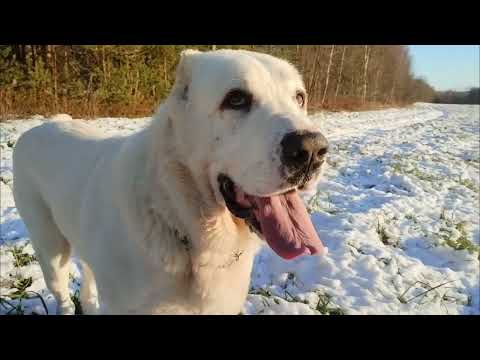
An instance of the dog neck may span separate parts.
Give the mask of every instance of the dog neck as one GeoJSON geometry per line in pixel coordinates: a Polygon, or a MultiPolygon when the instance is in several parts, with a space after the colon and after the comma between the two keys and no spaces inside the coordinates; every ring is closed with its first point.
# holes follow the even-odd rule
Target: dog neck
{"type": "Polygon", "coordinates": [[[213,205],[211,199],[203,194],[191,171],[181,160],[176,152],[170,127],[165,116],[152,121],[145,145],[146,161],[144,186],[137,192],[144,201],[140,201],[142,207],[138,213],[145,215],[143,232],[146,236],[143,240],[146,252],[156,261],[160,260],[167,271],[175,275],[186,276],[191,279],[192,291],[203,298],[213,296],[219,292],[212,287],[222,284],[223,280],[211,281],[212,278],[229,277],[227,272],[232,271],[241,274],[242,279],[234,279],[248,284],[253,258],[260,242],[257,236],[249,229],[244,220],[233,217],[226,207],[217,204],[213,205]],[[238,266],[248,267],[248,271],[238,271],[238,266]],[[161,157],[157,154],[169,154],[161,157]]]}

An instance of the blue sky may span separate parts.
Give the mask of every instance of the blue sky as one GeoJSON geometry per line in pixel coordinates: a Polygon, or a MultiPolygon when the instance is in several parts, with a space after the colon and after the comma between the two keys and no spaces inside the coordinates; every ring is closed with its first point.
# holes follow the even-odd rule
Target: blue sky
{"type": "Polygon", "coordinates": [[[413,72],[415,76],[425,78],[429,84],[437,90],[466,90],[472,87],[479,87],[479,61],[479,55],[480,49],[478,45],[450,45],[446,46],[428,45],[409,45],[412,58],[413,72]]]}

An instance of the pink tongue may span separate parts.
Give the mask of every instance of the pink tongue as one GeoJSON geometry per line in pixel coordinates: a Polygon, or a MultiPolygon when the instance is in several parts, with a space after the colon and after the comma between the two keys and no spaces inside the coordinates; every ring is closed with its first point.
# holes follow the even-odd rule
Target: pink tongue
{"type": "Polygon", "coordinates": [[[262,233],[270,247],[280,256],[285,259],[292,259],[303,254],[308,254],[312,255],[318,253],[322,254],[324,251],[324,247],[315,230],[304,204],[296,191],[290,193],[268,197],[255,197],[251,196],[250,198],[258,206],[254,213],[261,226],[262,233]]]}

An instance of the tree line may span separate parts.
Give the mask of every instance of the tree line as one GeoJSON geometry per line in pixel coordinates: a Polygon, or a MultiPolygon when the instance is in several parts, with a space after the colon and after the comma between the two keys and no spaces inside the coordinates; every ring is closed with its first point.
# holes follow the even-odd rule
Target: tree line
{"type": "Polygon", "coordinates": [[[480,104],[480,88],[474,87],[467,91],[447,91],[437,92],[433,101],[433,102],[437,103],[456,104],[480,104]]]}
{"type": "Polygon", "coordinates": [[[400,106],[419,101],[430,102],[436,99],[436,91],[423,79],[414,77],[411,70],[411,58],[406,46],[392,45],[213,45],[0,45],[0,117],[6,117],[65,112],[75,116],[87,117],[104,116],[145,116],[151,114],[154,108],[168,93],[175,79],[175,70],[181,51],[187,48],[196,48],[203,51],[224,48],[239,48],[268,53],[285,59],[297,66],[304,78],[309,96],[309,106],[310,110],[327,109],[334,110],[339,109],[352,110],[388,106],[400,106]]]}

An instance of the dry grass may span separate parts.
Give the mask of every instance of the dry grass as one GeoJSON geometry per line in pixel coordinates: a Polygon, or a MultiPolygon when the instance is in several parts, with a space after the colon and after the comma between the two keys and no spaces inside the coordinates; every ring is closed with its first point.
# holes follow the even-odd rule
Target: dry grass
{"type": "Polygon", "coordinates": [[[316,102],[309,103],[309,112],[312,113],[318,112],[323,110],[326,111],[338,112],[341,111],[367,111],[384,109],[394,107],[405,107],[411,104],[405,103],[384,103],[371,101],[364,103],[358,98],[338,97],[335,102],[331,101],[326,101],[323,105],[320,103],[314,103],[316,102]]]}
{"type": "MultiPolygon", "coordinates": [[[[0,89],[0,120],[24,118],[37,114],[45,116],[49,116],[61,113],[65,113],[70,115],[75,118],[82,118],[89,119],[99,117],[141,117],[150,116],[161,101],[161,99],[153,99],[153,98],[134,101],[120,101],[113,103],[101,102],[93,96],[86,95],[83,99],[72,99],[64,96],[60,96],[56,99],[51,93],[35,94],[31,91],[15,91],[11,89],[0,89]]],[[[363,111],[383,109],[394,106],[405,106],[408,104],[386,104],[375,102],[370,102],[363,104],[360,99],[350,98],[338,98],[336,102],[327,102],[322,105],[318,103],[309,103],[309,113],[313,113],[321,111],[363,111]]]]}
{"type": "Polygon", "coordinates": [[[159,102],[155,99],[151,99],[140,101],[134,103],[130,102],[104,103],[99,101],[93,97],[86,96],[84,99],[70,99],[66,97],[60,97],[56,100],[52,95],[46,94],[42,96],[35,96],[29,92],[17,92],[0,90],[0,121],[23,118],[38,114],[45,116],[49,116],[61,113],[65,113],[70,115],[75,118],[82,118],[89,119],[99,117],[141,117],[150,116],[159,102]]]}

